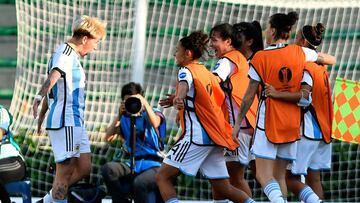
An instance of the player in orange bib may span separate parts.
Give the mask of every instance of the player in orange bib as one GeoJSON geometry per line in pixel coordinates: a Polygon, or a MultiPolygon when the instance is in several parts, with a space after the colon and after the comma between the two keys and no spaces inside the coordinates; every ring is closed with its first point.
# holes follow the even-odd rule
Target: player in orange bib
{"type": "Polygon", "coordinates": [[[322,62],[324,59],[323,54],[318,54],[313,50],[295,45],[286,45],[287,41],[290,36],[292,26],[296,23],[298,16],[296,12],[291,12],[287,14],[278,13],[271,16],[266,31],[266,42],[269,46],[265,50],[257,52],[251,61],[249,72],[250,82],[242,103],[240,109],[234,128],[233,135],[234,140],[237,140],[237,134],[240,129],[240,122],[244,117],[254,99],[260,84],[262,91],[260,97],[255,133],[254,134],[254,143],[251,149],[256,158],[256,176],[263,188],[263,190],[271,202],[279,203],[287,202],[287,192],[285,178],[287,164],[296,158],[296,142],[300,137],[300,123],[301,119],[300,108],[294,103],[277,99],[270,98],[265,95],[265,86],[270,83],[277,91],[298,92],[300,89],[300,82],[302,78],[304,65],[306,61],[318,61],[322,62]]]}
{"type": "MultiPolygon", "coordinates": [[[[205,177],[209,179],[213,189],[219,196],[227,198],[234,202],[255,202],[246,193],[233,187],[229,182],[223,150],[224,147],[234,151],[238,146],[231,137],[232,128],[227,121],[221,108],[221,105],[225,97],[217,79],[212,73],[207,70],[205,66],[199,63],[199,59],[206,50],[206,46],[209,38],[201,32],[195,32],[181,39],[177,46],[175,56],[177,65],[180,67],[178,74],[176,93],[173,103],[174,107],[179,110],[180,123],[182,131],[182,136],[178,142],[169,150],[157,175],[157,181],[162,197],[166,203],[174,203],[178,202],[173,182],[180,173],[180,172],[186,175],[195,176],[199,170],[205,177]]],[[[214,195],[215,202],[224,202],[223,200],[219,201],[214,195]]]]}
{"type": "MultiPolygon", "coordinates": [[[[302,106],[302,121],[301,132],[302,138],[298,143],[297,156],[295,161],[291,165],[287,174],[287,185],[290,190],[300,197],[302,201],[311,203],[320,201],[324,196],[320,180],[320,171],[330,169],[331,161],[331,139],[332,119],[333,115],[331,95],[326,66],[317,64],[313,62],[308,62],[305,66],[304,74],[302,82],[303,87],[300,92],[284,94],[268,87],[267,94],[275,98],[281,98],[285,99],[290,97],[301,98],[304,91],[312,91],[308,100],[302,100],[298,101],[298,105],[302,106]],[[306,175],[306,182],[311,188],[301,182],[300,175],[306,175]]],[[[315,26],[306,25],[298,31],[296,38],[296,44],[302,46],[315,50],[322,43],[322,34],[325,30],[324,26],[320,23],[315,26]]]]}
{"type": "MultiPolygon", "coordinates": [[[[241,102],[249,81],[247,76],[249,67],[247,61],[256,51],[263,49],[262,34],[260,25],[256,20],[252,23],[243,22],[232,26],[227,23],[217,25],[213,27],[210,33],[211,37],[211,46],[214,50],[217,58],[219,59],[212,72],[219,77],[221,81],[221,86],[226,96],[226,103],[224,103],[224,109],[228,112],[229,122],[233,127],[235,120],[235,115],[237,115],[241,102]]],[[[250,146],[256,122],[256,114],[258,102],[256,98],[250,110],[241,124],[241,130],[238,136],[240,143],[240,147],[232,151],[226,150],[225,156],[230,177],[231,184],[251,195],[250,187],[244,177],[245,171],[252,157],[250,153],[250,146]]]]}

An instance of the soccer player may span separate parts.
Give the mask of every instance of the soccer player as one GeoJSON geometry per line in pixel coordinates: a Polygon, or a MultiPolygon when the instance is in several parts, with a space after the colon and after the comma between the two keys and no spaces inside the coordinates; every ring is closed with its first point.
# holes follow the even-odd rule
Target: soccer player
{"type": "MultiPolygon", "coordinates": [[[[326,66],[317,64],[309,61],[305,66],[304,76],[306,76],[302,83],[308,86],[307,90],[302,89],[301,91],[306,91],[311,90],[312,93],[309,97],[310,102],[302,108],[303,119],[301,129],[301,139],[298,143],[296,160],[291,163],[291,170],[287,174],[287,185],[290,190],[300,197],[302,201],[311,203],[314,202],[319,202],[319,198],[323,200],[324,196],[320,180],[320,170],[329,170],[331,166],[331,138],[332,120],[333,114],[330,87],[327,73],[326,66]],[[311,188],[301,182],[300,175],[306,175],[306,182],[311,188]]],[[[296,39],[296,44],[300,46],[307,47],[314,50],[321,44],[325,28],[320,22],[316,26],[306,25],[297,32],[296,39]]],[[[272,88],[270,88],[269,93],[273,98],[281,97],[281,94],[272,88]]],[[[301,92],[292,93],[294,97],[301,98],[301,92]]]]}
{"type": "Polygon", "coordinates": [[[83,16],[75,21],[72,28],[73,32],[71,39],[56,48],[48,63],[48,77],[41,87],[33,102],[33,115],[36,119],[38,112],[38,107],[45,96],[49,111],[46,123],[46,127],[51,142],[56,164],[56,172],[52,189],[41,201],[46,202],[67,202],[67,195],[68,187],[84,177],[89,175],[91,170],[91,159],[89,139],[84,124],[84,110],[85,106],[84,102],[85,74],[84,70],[78,58],[83,57],[89,53],[97,49],[99,41],[104,39],[106,34],[105,24],[96,18],[88,16],[83,16]]]}
{"type": "MultiPolygon", "coordinates": [[[[265,88],[268,84],[280,91],[295,92],[300,90],[300,82],[302,78],[304,65],[306,61],[312,61],[334,63],[335,59],[324,54],[318,54],[313,50],[295,45],[286,45],[287,41],[290,36],[291,29],[298,19],[297,12],[291,12],[287,14],[278,13],[271,16],[266,30],[266,42],[269,46],[265,50],[257,52],[250,63],[250,68],[249,72],[250,82],[242,103],[240,109],[233,133],[234,140],[237,141],[237,135],[240,129],[241,122],[251,105],[260,85],[262,89],[259,104],[259,108],[254,138],[254,143],[251,149],[256,158],[256,176],[263,188],[264,192],[271,202],[279,203],[287,202],[287,193],[285,177],[286,172],[286,168],[290,160],[295,160],[297,147],[296,142],[300,137],[300,108],[294,103],[269,97],[265,93],[265,88]]],[[[307,91],[302,94],[302,101],[308,97],[307,91]]]]}
{"type": "Polygon", "coordinates": [[[118,114],[111,125],[106,129],[106,136],[107,140],[111,140],[115,135],[119,135],[124,139],[128,152],[134,150],[135,161],[135,165],[133,169],[134,174],[131,174],[132,171],[130,163],[114,162],[109,162],[101,167],[101,174],[107,187],[108,191],[112,198],[113,202],[131,202],[131,197],[133,197],[135,203],[144,203],[148,202],[148,193],[155,192],[156,196],[156,203],[162,202],[156,182],[155,176],[159,169],[163,158],[162,154],[163,144],[162,140],[165,136],[166,132],[166,123],[164,115],[157,108],[152,108],[143,96],[143,90],[140,84],[131,82],[124,85],[121,92],[121,96],[124,102],[121,103],[118,114]],[[132,136],[131,128],[131,115],[125,110],[125,101],[132,97],[138,98],[142,105],[139,115],[133,118],[136,126],[136,134],[132,136]],[[135,149],[131,147],[133,136],[136,136],[135,143],[136,141],[135,149]]]}
{"type": "Polygon", "coordinates": [[[178,202],[173,182],[180,172],[187,175],[195,176],[199,169],[205,177],[209,179],[213,189],[219,196],[214,196],[215,202],[228,202],[221,199],[227,198],[235,202],[254,202],[246,193],[237,189],[230,184],[223,154],[223,148],[226,147],[232,150],[238,147],[231,138],[231,127],[225,119],[224,114],[221,109],[221,104],[224,99],[224,95],[215,76],[207,70],[205,66],[199,63],[199,59],[206,50],[206,45],[208,41],[207,35],[200,32],[193,32],[188,36],[181,39],[177,46],[175,56],[177,65],[180,67],[178,74],[177,87],[176,95],[173,102],[174,107],[179,110],[179,115],[182,132],[182,137],[170,150],[165,158],[157,176],[157,181],[162,197],[166,203],[173,203],[178,202]]]}
{"type": "MultiPolygon", "coordinates": [[[[224,109],[227,109],[229,122],[232,126],[235,124],[235,117],[238,113],[239,108],[246,90],[249,80],[247,76],[249,68],[247,60],[239,50],[243,47],[243,51],[249,51],[246,49],[253,44],[246,40],[250,46],[246,47],[244,41],[246,39],[244,32],[247,27],[238,24],[234,27],[227,23],[214,26],[210,32],[211,40],[211,46],[215,51],[215,55],[219,59],[212,72],[221,79],[220,85],[226,96],[226,101],[224,109]]],[[[241,130],[238,136],[240,143],[240,147],[233,151],[227,150],[225,155],[227,163],[227,167],[230,175],[230,181],[232,185],[246,192],[250,196],[252,194],[248,184],[244,177],[246,166],[248,165],[251,158],[249,149],[256,121],[256,116],[258,100],[255,98],[250,110],[241,122],[241,130]]],[[[261,34],[261,28],[260,31],[260,43],[262,43],[261,34]]],[[[247,32],[250,32],[250,26],[247,32]]],[[[250,33],[255,35],[259,33],[250,33]]]]}

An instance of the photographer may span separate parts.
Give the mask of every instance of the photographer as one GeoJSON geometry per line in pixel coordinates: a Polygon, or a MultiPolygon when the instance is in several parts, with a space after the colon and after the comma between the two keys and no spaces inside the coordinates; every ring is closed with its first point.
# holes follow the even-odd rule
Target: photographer
{"type": "Polygon", "coordinates": [[[107,141],[114,140],[118,134],[123,139],[128,151],[131,152],[131,142],[132,138],[131,125],[131,119],[134,119],[136,128],[136,145],[134,155],[135,156],[134,175],[131,174],[130,162],[125,163],[113,162],[106,163],[101,169],[101,173],[114,203],[120,203],[131,202],[131,197],[134,198],[135,203],[144,203],[148,202],[148,193],[155,192],[158,199],[156,202],[162,202],[156,182],[155,176],[162,161],[161,151],[163,147],[162,140],[165,135],[166,127],[165,119],[163,115],[159,110],[152,108],[143,96],[143,91],[139,83],[130,82],[122,87],[121,96],[123,101],[120,106],[118,115],[110,126],[106,129],[106,137],[107,141]],[[127,103],[141,101],[141,110],[135,115],[128,112],[133,110],[128,108],[136,106],[136,103],[127,103]],[[130,97],[132,99],[127,101],[130,97]]]}

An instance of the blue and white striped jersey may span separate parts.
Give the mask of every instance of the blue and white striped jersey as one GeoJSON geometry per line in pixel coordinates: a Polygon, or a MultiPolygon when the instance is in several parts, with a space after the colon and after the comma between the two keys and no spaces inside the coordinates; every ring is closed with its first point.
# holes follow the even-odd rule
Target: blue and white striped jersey
{"type": "Polygon", "coordinates": [[[82,66],[79,60],[79,56],[73,48],[66,43],[65,43],[56,48],[56,49],[48,63],[48,73],[55,69],[61,73],[61,77],[53,87],[48,95],[49,115],[48,113],[46,129],[58,129],[67,126],[83,126],[84,122],[85,94],[84,96],[85,80],[85,74],[82,66]]]}

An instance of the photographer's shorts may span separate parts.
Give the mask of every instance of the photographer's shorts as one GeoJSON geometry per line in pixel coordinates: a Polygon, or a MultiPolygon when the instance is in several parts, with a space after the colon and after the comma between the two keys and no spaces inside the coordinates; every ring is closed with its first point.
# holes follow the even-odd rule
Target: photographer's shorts
{"type": "Polygon", "coordinates": [[[55,162],[58,163],[70,158],[76,157],[80,157],[80,153],[90,153],[90,145],[88,136],[86,130],[84,126],[79,127],[73,126],[67,126],[57,130],[48,130],[48,134],[50,139],[53,151],[55,162]]]}
{"type": "Polygon", "coordinates": [[[174,145],[169,151],[166,156],[163,162],[174,167],[179,169],[183,174],[191,176],[195,176],[199,169],[202,174],[205,178],[212,179],[225,179],[229,178],[226,166],[224,155],[224,150],[222,147],[214,146],[201,146],[190,142],[190,140],[185,137],[174,145]]]}

